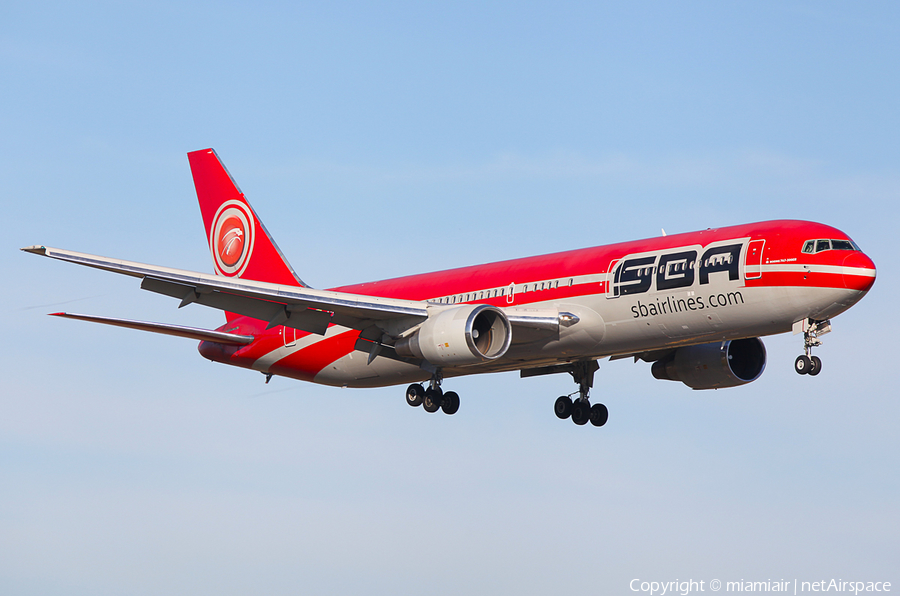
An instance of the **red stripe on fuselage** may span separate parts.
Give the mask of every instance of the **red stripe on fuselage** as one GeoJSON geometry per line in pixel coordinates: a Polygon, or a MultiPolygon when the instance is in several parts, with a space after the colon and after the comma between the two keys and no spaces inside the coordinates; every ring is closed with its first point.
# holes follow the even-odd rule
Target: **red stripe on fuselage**
{"type": "Polygon", "coordinates": [[[847,289],[861,291],[866,291],[874,284],[874,278],[870,276],[826,273],[810,271],[808,272],[764,272],[760,279],[746,280],[746,287],[805,287],[847,289]]]}

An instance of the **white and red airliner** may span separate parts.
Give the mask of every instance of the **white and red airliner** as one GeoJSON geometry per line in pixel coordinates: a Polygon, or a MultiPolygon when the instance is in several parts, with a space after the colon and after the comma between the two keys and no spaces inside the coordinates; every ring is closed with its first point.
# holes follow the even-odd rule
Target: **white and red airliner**
{"type": "Polygon", "coordinates": [[[202,355],[211,360],[276,375],[335,386],[372,387],[411,383],[405,393],[409,405],[453,415],[459,408],[459,395],[441,390],[444,379],[469,374],[519,370],[522,377],[563,372],[572,374],[578,390],[554,402],[557,417],[602,427],[609,417],[606,406],[588,401],[598,358],[635,358],[650,362],[654,378],[679,381],[694,389],[726,388],[757,380],[766,366],[766,352],[760,337],[792,331],[803,335],[804,351],[794,362],[798,374],[818,375],[823,363],[810,351],[831,328],[830,319],[851,307],[870,290],[877,274],[874,264],[844,232],[824,224],[792,220],[770,221],[667,236],[322,290],[312,289],[297,276],[212,148],[188,153],[216,275],[142,264],[42,246],[27,247],[27,252],[140,278],[141,288],[179,299],[181,306],[197,303],[225,311],[226,323],[215,330],[70,313],[53,313],[59,316],[196,339],[202,355]]]}

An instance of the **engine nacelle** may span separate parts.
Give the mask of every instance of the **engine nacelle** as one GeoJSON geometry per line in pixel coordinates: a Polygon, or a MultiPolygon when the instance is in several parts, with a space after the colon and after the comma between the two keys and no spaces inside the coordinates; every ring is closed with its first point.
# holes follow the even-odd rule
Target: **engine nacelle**
{"type": "Polygon", "coordinates": [[[512,335],[512,327],[502,310],[489,305],[464,305],[454,308],[443,310],[428,318],[416,332],[410,336],[397,341],[394,347],[398,355],[423,359],[437,366],[460,366],[477,364],[502,357],[510,346],[512,335]]]}
{"type": "Polygon", "coordinates": [[[653,363],[651,370],[654,377],[658,379],[680,381],[694,389],[709,389],[739,386],[756,380],[764,370],[766,362],[766,350],[760,338],[748,338],[736,340],[683,347],[675,350],[674,354],[653,363]]]}

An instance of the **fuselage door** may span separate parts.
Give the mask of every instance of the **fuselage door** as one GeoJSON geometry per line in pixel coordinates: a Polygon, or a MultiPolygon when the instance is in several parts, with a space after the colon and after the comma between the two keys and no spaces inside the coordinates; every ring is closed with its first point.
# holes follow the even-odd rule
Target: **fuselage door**
{"type": "Polygon", "coordinates": [[[746,261],[745,272],[745,279],[760,279],[762,271],[761,266],[765,239],[754,240],[749,243],[746,261]]]}
{"type": "Polygon", "coordinates": [[[614,259],[609,264],[607,273],[606,278],[606,298],[613,298],[618,297],[614,294],[615,278],[615,270],[617,266],[621,259],[614,259]]]}
{"type": "Polygon", "coordinates": [[[284,344],[287,348],[295,345],[297,340],[297,329],[283,325],[282,330],[284,340],[284,344]]]}

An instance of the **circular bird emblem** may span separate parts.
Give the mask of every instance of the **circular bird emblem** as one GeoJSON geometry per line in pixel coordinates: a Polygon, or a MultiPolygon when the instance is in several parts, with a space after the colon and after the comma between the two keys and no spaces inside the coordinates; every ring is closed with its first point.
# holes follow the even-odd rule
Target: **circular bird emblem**
{"type": "Polygon", "coordinates": [[[222,225],[217,239],[218,255],[223,264],[229,267],[236,265],[243,253],[246,232],[242,221],[240,218],[232,216],[225,220],[222,225]]]}
{"type": "Polygon", "coordinates": [[[240,276],[246,267],[253,249],[254,233],[254,222],[252,212],[245,203],[236,200],[232,200],[223,203],[216,212],[210,232],[210,247],[217,273],[227,276],[240,276]]]}

